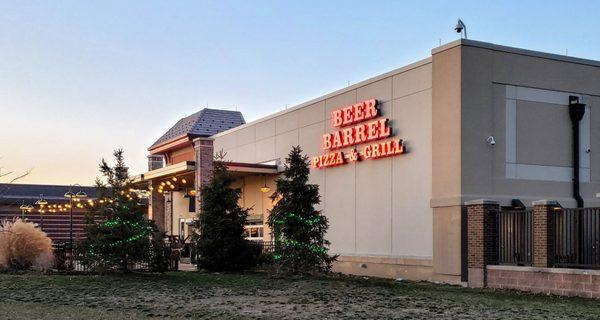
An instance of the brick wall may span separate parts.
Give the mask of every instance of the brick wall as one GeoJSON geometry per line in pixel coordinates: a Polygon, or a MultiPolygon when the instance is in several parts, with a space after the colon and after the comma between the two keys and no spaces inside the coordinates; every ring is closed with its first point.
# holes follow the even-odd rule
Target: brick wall
{"type": "Polygon", "coordinates": [[[554,201],[546,200],[534,201],[533,224],[533,260],[532,262],[534,267],[547,267],[552,266],[553,248],[553,238],[552,240],[554,223],[554,207],[558,204],[554,201]]]}
{"type": "Polygon", "coordinates": [[[496,258],[495,229],[495,216],[500,208],[498,202],[487,200],[467,201],[467,241],[468,247],[467,251],[468,277],[469,286],[474,287],[484,287],[486,284],[486,266],[495,262],[496,258]]]}
{"type": "Polygon", "coordinates": [[[209,182],[212,177],[213,171],[214,151],[213,140],[208,138],[198,138],[193,141],[196,155],[195,156],[196,169],[195,176],[195,188],[198,192],[196,197],[197,201],[196,210],[200,211],[201,193],[200,191],[203,186],[209,182]]]}
{"type": "MultiPolygon", "coordinates": [[[[160,232],[166,232],[165,211],[165,199],[163,194],[156,191],[151,192],[151,196],[149,200],[149,205],[150,209],[149,214],[149,218],[154,220],[157,225],[160,232]]],[[[156,188],[156,186],[153,187],[156,188]]]]}
{"type": "Polygon", "coordinates": [[[488,266],[487,271],[487,284],[489,288],[506,289],[513,289],[530,292],[537,293],[553,294],[567,296],[577,296],[591,298],[600,298],[600,270],[587,270],[531,267],[505,266],[488,266]]]}

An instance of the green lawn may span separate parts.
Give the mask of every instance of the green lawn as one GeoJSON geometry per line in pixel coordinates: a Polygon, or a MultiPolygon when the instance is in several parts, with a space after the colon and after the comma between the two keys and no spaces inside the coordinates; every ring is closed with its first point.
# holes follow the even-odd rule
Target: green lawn
{"type": "Polygon", "coordinates": [[[600,319],[600,301],[572,298],[563,298],[485,290],[473,290],[450,286],[425,283],[405,282],[396,283],[388,280],[345,278],[326,279],[304,278],[281,279],[261,274],[212,274],[189,272],[179,272],[158,275],[100,276],[78,276],[26,274],[0,274],[0,319],[133,319],[154,317],[169,318],[230,319],[336,319],[340,318],[359,319],[457,319],[549,319],[600,319]]]}

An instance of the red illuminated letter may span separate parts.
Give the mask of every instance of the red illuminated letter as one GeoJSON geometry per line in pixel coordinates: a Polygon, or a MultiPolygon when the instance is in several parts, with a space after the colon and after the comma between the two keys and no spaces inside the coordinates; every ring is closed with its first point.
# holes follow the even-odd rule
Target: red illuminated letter
{"type": "Polygon", "coordinates": [[[359,103],[354,105],[353,107],[354,117],[354,122],[359,122],[363,120],[364,120],[365,116],[364,110],[365,108],[365,103],[363,102],[364,103],[359,103]]]}
{"type": "Polygon", "coordinates": [[[332,139],[331,134],[324,134],[323,137],[323,148],[324,150],[328,150],[331,149],[332,145],[332,139]]]}
{"type": "Polygon", "coordinates": [[[370,141],[374,140],[378,138],[378,121],[373,121],[366,124],[367,130],[367,140],[370,141]]]}
{"type": "Polygon", "coordinates": [[[354,143],[353,132],[353,128],[346,128],[342,130],[342,135],[343,139],[342,146],[348,146],[354,143]]]}
{"type": "Polygon", "coordinates": [[[352,112],[353,108],[354,107],[350,106],[342,109],[343,117],[343,121],[342,125],[347,125],[353,123],[353,116],[352,112]]]}
{"type": "Polygon", "coordinates": [[[364,119],[370,119],[376,117],[378,114],[378,110],[376,106],[377,104],[377,100],[373,99],[371,99],[364,102],[365,106],[365,114],[364,119]]]}
{"type": "Polygon", "coordinates": [[[341,136],[341,131],[337,131],[332,134],[333,135],[333,139],[331,148],[338,148],[342,147],[341,136]]]}
{"type": "Polygon", "coordinates": [[[343,110],[335,110],[331,112],[331,126],[333,127],[337,127],[341,126],[343,122],[342,111],[343,110]]]}
{"type": "Polygon", "coordinates": [[[388,119],[380,119],[379,122],[379,134],[378,138],[381,139],[382,139],[391,135],[391,130],[388,125],[388,119]]]}

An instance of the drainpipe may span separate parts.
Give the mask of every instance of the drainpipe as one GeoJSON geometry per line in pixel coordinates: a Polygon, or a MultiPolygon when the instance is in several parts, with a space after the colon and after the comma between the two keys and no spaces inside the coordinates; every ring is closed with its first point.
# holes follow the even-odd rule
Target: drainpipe
{"type": "Polygon", "coordinates": [[[584,202],[580,192],[580,176],[579,172],[580,164],[580,154],[579,150],[580,142],[580,123],[585,113],[585,104],[579,102],[579,96],[569,96],[569,114],[572,122],[573,134],[573,196],[577,203],[577,207],[580,208],[584,207],[584,202]]]}

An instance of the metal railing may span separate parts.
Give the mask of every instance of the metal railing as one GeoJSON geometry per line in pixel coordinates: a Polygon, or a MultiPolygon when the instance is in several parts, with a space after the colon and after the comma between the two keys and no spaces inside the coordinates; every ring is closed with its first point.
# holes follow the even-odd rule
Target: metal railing
{"type": "Polygon", "coordinates": [[[516,210],[512,209],[503,209],[496,214],[497,254],[497,263],[507,265],[531,265],[533,252],[533,209],[516,210]]]}
{"type": "MultiPolygon", "coordinates": [[[[54,243],[53,248],[55,260],[54,264],[56,269],[60,271],[77,272],[87,273],[96,271],[96,265],[85,264],[83,257],[78,254],[77,245],[74,246],[72,251],[68,243],[54,243]]],[[[147,262],[137,261],[133,261],[129,263],[128,267],[130,271],[149,270],[150,266],[147,262]]]]}
{"type": "Polygon", "coordinates": [[[600,269],[600,208],[577,208],[573,209],[557,209],[554,218],[554,233],[553,237],[554,243],[554,267],[562,267],[600,269]]]}
{"type": "Polygon", "coordinates": [[[274,252],[275,248],[275,242],[273,241],[265,241],[259,240],[261,241],[251,241],[251,243],[259,247],[262,254],[263,253],[270,253],[274,252]]]}

